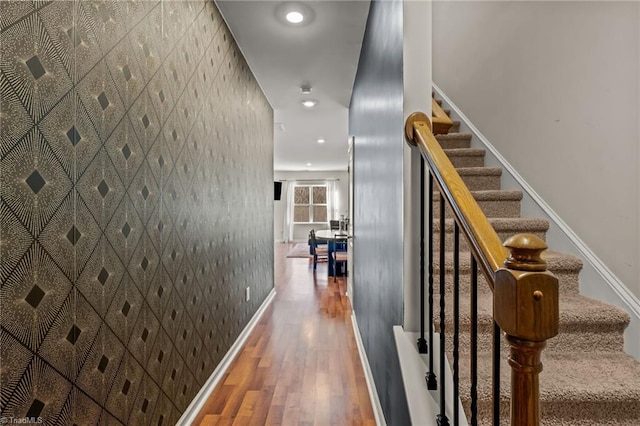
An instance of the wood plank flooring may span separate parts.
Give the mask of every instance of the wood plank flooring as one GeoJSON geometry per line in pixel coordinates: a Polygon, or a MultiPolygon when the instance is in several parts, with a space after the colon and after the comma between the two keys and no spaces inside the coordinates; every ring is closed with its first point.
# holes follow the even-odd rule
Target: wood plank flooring
{"type": "Polygon", "coordinates": [[[340,277],[334,284],[333,279],[327,279],[327,264],[319,264],[316,273],[307,259],[285,257],[294,244],[279,244],[275,245],[275,276],[276,296],[221,382],[211,395],[193,425],[376,425],[351,324],[351,306],[346,295],[346,280],[340,277]]]}

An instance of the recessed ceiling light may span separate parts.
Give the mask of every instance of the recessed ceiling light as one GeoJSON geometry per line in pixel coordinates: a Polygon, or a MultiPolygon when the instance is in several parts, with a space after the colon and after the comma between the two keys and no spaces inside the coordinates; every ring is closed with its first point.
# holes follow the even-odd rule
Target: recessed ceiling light
{"type": "Polygon", "coordinates": [[[317,142],[321,144],[324,143],[325,143],[325,139],[318,139],[317,142]]]}
{"type": "Polygon", "coordinates": [[[296,24],[300,23],[304,20],[304,16],[300,12],[294,11],[292,11],[288,13],[287,12],[286,17],[287,21],[291,23],[296,24]]]}
{"type": "Polygon", "coordinates": [[[310,108],[316,105],[317,103],[317,101],[308,99],[309,100],[304,100],[302,101],[302,105],[308,108],[310,108]]]}
{"type": "Polygon", "coordinates": [[[314,2],[304,2],[301,0],[284,0],[277,5],[274,10],[274,17],[278,23],[290,28],[293,27],[303,28],[312,25],[315,21],[315,13],[314,8],[309,4],[314,2]]]}
{"type": "Polygon", "coordinates": [[[313,164],[311,163],[306,163],[306,166],[310,166],[313,164]]]}
{"type": "Polygon", "coordinates": [[[311,86],[307,85],[303,85],[301,88],[301,92],[304,94],[310,94],[312,90],[311,86]]]}

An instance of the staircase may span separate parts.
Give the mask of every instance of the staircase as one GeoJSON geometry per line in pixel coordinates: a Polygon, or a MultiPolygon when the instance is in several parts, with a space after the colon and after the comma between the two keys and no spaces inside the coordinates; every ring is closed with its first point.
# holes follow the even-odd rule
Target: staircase
{"type": "MultiPolygon", "coordinates": [[[[551,339],[542,354],[543,371],[540,375],[540,400],[542,425],[579,425],[584,426],[607,425],[640,426],[640,364],[623,351],[623,333],[629,322],[629,315],[617,307],[580,295],[579,290],[579,276],[582,266],[581,260],[570,254],[546,251],[547,269],[558,277],[560,288],[560,334],[551,339]]],[[[502,190],[500,186],[501,168],[484,167],[484,149],[471,148],[472,134],[459,133],[460,123],[455,121],[448,134],[435,136],[502,240],[516,233],[527,232],[535,234],[544,239],[549,226],[547,220],[520,217],[521,192],[502,190]]],[[[491,424],[492,400],[491,378],[492,306],[492,293],[484,278],[479,273],[478,294],[478,411],[479,425],[491,424]]],[[[465,241],[461,237],[460,270],[460,393],[469,420],[469,390],[470,288],[470,255],[465,241]]],[[[452,282],[453,252],[445,254],[446,275],[445,295],[448,299],[445,324],[450,364],[452,357],[453,314],[449,309],[452,303],[453,286],[452,282]]],[[[509,408],[510,368],[507,364],[508,348],[502,338],[501,373],[501,424],[509,425],[509,408]]],[[[445,227],[441,231],[439,221],[439,198],[436,193],[434,205],[434,247],[438,247],[440,232],[445,232],[446,249],[453,248],[453,220],[447,206],[445,227]]],[[[434,292],[439,293],[439,258],[434,263],[434,292]]],[[[439,312],[436,301],[434,310],[435,330],[439,330],[439,312]]],[[[435,293],[434,300],[439,300],[440,295],[435,293]]]]}

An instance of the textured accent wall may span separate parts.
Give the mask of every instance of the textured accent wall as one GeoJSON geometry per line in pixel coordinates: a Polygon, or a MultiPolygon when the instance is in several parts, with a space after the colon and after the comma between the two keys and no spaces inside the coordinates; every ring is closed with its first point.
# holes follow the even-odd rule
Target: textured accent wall
{"type": "Polygon", "coordinates": [[[1,290],[0,381],[2,416],[40,416],[46,424],[70,425],[119,424],[142,425],[174,424],[273,287],[273,160],[272,111],[213,2],[201,1],[75,1],[0,1],[1,110],[0,229],[1,290]],[[244,302],[245,287],[251,287],[251,301],[244,302]]]}
{"type": "Polygon", "coordinates": [[[392,328],[403,323],[403,163],[404,149],[403,116],[403,3],[399,0],[373,0],[371,4],[350,107],[350,134],[354,136],[354,221],[353,304],[359,328],[387,423],[393,425],[411,424],[392,328]]]}

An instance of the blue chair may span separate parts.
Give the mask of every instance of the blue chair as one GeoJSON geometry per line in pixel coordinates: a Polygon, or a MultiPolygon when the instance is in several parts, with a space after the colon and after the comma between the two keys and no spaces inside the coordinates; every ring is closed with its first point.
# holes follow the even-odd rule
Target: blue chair
{"type": "Polygon", "coordinates": [[[325,243],[318,243],[315,234],[315,230],[312,229],[309,234],[309,241],[311,253],[313,257],[313,266],[314,272],[317,267],[318,259],[326,259],[328,262],[328,245],[325,243]]]}
{"type": "Polygon", "coordinates": [[[331,260],[333,269],[334,281],[335,282],[337,281],[338,271],[338,265],[341,269],[344,268],[344,274],[346,277],[346,268],[348,256],[347,251],[347,240],[345,236],[339,235],[334,235],[334,249],[331,253],[331,260]]]}

